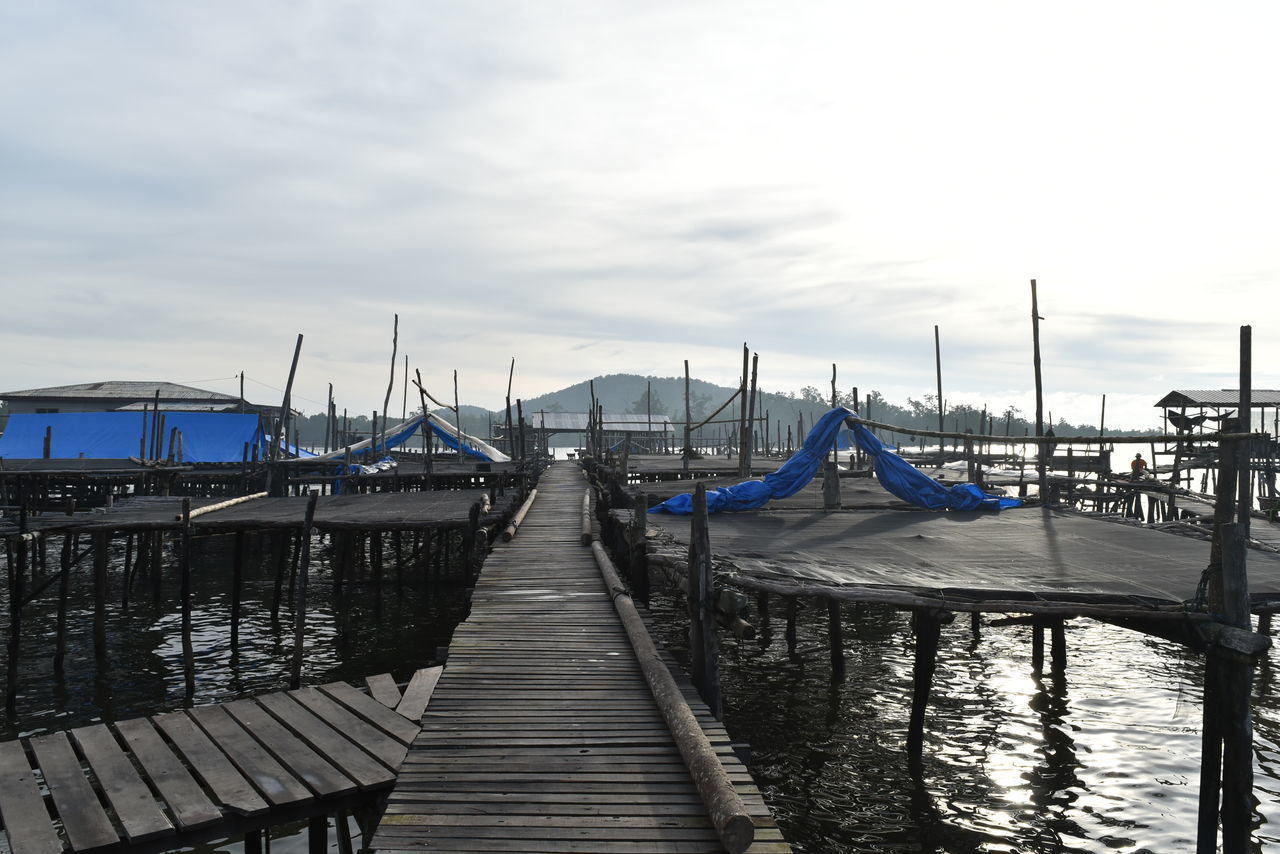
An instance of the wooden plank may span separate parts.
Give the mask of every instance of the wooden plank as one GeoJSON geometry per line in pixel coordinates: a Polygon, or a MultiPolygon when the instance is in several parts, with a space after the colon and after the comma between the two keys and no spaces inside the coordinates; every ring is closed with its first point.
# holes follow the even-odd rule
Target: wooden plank
{"type": "Polygon", "coordinates": [[[364,719],[405,744],[411,743],[419,729],[416,723],[411,722],[395,712],[343,682],[336,682],[320,686],[320,690],[364,719]]]}
{"type": "Polygon", "coordinates": [[[378,701],[389,708],[395,708],[401,699],[401,693],[393,677],[386,673],[366,677],[365,682],[371,696],[378,701]]]}
{"type": "Polygon", "coordinates": [[[345,734],[391,770],[398,768],[407,751],[407,746],[370,724],[315,688],[307,687],[288,692],[289,696],[336,730],[345,734]]]}
{"type": "Polygon", "coordinates": [[[319,795],[326,796],[349,793],[359,788],[355,782],[287,729],[254,700],[241,700],[226,704],[222,707],[257,739],[276,760],[319,795]]]}
{"type": "Polygon", "coordinates": [[[188,713],[217,746],[248,779],[272,806],[282,806],[306,801],[312,797],[311,792],[278,762],[220,706],[204,706],[191,709],[188,713]]]}
{"type": "Polygon", "coordinates": [[[11,849],[22,854],[61,854],[63,845],[51,821],[33,771],[20,741],[0,742],[0,818],[8,835],[11,849]]]}
{"type": "Polygon", "coordinates": [[[210,790],[223,807],[245,816],[254,816],[268,811],[268,805],[251,784],[198,726],[184,712],[172,712],[152,719],[176,746],[197,776],[210,790]]]}
{"type": "Polygon", "coordinates": [[[165,802],[177,826],[184,831],[199,828],[220,821],[223,813],[209,800],[204,791],[179,759],[172,752],[148,720],[144,718],[116,723],[116,728],[152,784],[165,802]]]}
{"type": "Polygon", "coordinates": [[[157,804],[150,790],[139,776],[134,767],[105,724],[97,724],[71,730],[70,734],[80,749],[129,840],[135,842],[173,834],[176,829],[157,804]]]}
{"type": "Polygon", "coordinates": [[[407,719],[418,723],[429,702],[444,669],[441,665],[419,670],[415,672],[408,685],[401,700],[395,707],[396,712],[407,719]]]}
{"type": "Polygon", "coordinates": [[[116,844],[120,841],[110,819],[102,808],[65,733],[59,732],[33,738],[29,741],[72,848],[79,852],[87,851],[116,844]]]}
{"type": "Polygon", "coordinates": [[[332,762],[363,789],[386,786],[394,782],[395,774],[353,743],[341,732],[331,727],[288,695],[283,693],[273,693],[258,697],[257,702],[309,746],[332,762]]]}

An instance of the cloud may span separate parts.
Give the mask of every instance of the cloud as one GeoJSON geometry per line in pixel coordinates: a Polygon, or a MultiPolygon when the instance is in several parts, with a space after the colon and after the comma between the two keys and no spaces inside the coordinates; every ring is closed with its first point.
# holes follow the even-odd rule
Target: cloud
{"type": "Polygon", "coordinates": [[[1275,385],[1280,343],[1264,329],[1277,275],[1277,122],[1265,104],[1276,72],[1264,22],[1230,9],[1209,19],[1186,7],[1087,8],[1069,20],[1029,7],[977,10],[938,5],[918,14],[829,3],[788,10],[769,2],[640,5],[617,2],[490,3],[89,4],[57,1],[0,8],[0,297],[30,321],[0,340],[0,356],[14,388],[114,378],[248,374],[281,386],[296,333],[306,334],[298,388],[322,400],[331,380],[356,412],[381,404],[393,312],[401,315],[401,347],[437,386],[457,367],[472,401],[497,406],[512,354],[527,397],[611,371],[677,375],[687,357],[707,380],[736,383],[743,339],[760,352],[768,388],[824,384],[833,361],[859,386],[919,395],[933,386],[933,325],[940,326],[947,386],[993,396],[1031,387],[1028,278],[1039,279],[1046,384],[1072,408],[1104,392],[1139,397],[1175,386],[1232,385],[1239,324],[1255,322],[1255,386],[1275,385]]]}

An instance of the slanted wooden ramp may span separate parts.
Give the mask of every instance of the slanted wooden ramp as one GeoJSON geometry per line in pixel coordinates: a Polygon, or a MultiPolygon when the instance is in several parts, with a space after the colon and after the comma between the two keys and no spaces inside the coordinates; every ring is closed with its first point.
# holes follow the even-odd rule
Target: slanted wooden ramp
{"type": "Polygon", "coordinates": [[[251,846],[263,828],[304,818],[325,823],[325,816],[351,810],[371,828],[377,804],[393,783],[442,668],[418,670],[403,692],[388,675],[368,678],[372,695],[340,682],[114,723],[102,724],[0,743],[0,816],[12,854],[60,854],[64,852],[167,851],[226,836],[249,834],[251,846]]]}
{"type": "MultiPolygon", "coordinates": [[[[490,553],[473,596],[471,617],[455,632],[448,660],[370,847],[381,852],[702,852],[723,851],[704,806],[650,692],[589,549],[580,544],[583,482],[578,466],[560,462],[542,476],[536,500],[513,542],[490,553]]],[[[751,854],[790,852],[747,771],[734,754],[726,732],[686,684],[683,692],[757,826],[751,854]]]]}

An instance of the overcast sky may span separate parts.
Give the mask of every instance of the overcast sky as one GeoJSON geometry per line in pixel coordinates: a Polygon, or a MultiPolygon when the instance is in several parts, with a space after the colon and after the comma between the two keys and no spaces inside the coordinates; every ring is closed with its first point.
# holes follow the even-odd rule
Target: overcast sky
{"type": "Polygon", "coordinates": [[[1039,280],[1046,396],[1055,417],[1095,422],[1104,392],[1112,427],[1154,424],[1153,402],[1170,389],[1237,387],[1239,326],[1253,324],[1255,388],[1279,388],[1280,175],[1278,5],[1156,2],[1051,3],[661,2],[149,2],[0,0],[0,278],[6,321],[0,340],[0,390],[112,379],[165,379],[233,393],[243,369],[251,400],[278,399],[297,332],[305,335],[294,405],[319,412],[332,381],[340,408],[380,410],[387,381],[393,313],[400,312],[400,350],[442,396],[459,370],[463,402],[501,407],[510,357],[516,357],[515,396],[527,398],[606,373],[682,374],[736,385],[742,341],[760,353],[763,388],[828,387],[833,361],[841,381],[901,401],[933,390],[933,324],[940,325],[946,398],[1033,410],[1029,279],[1039,280]]]}

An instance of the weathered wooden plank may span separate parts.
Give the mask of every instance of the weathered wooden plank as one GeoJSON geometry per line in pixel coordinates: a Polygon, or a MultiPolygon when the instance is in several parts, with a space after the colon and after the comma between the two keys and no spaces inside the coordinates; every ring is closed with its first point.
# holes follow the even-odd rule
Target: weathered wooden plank
{"type": "Polygon", "coordinates": [[[29,741],[72,848],[78,853],[117,844],[120,838],[106,813],[102,808],[65,733],[59,732],[32,738],[29,741]]]}
{"type": "Polygon", "coordinates": [[[365,682],[371,696],[384,705],[394,709],[401,699],[401,693],[393,677],[386,673],[366,677],[365,682]]]}
{"type": "Polygon", "coordinates": [[[63,844],[49,819],[36,777],[20,741],[0,742],[0,818],[8,835],[10,848],[23,854],[61,854],[63,844]]]}
{"type": "Polygon", "coordinates": [[[316,715],[337,731],[345,733],[364,749],[389,768],[393,770],[399,766],[408,749],[406,745],[365,721],[326,695],[311,686],[289,692],[289,696],[316,715]]]}
{"type": "Polygon", "coordinates": [[[359,716],[405,744],[411,743],[418,731],[417,724],[409,721],[395,712],[345,683],[337,682],[320,686],[320,690],[359,716]]]}
{"type": "Polygon", "coordinates": [[[125,740],[131,752],[161,796],[179,828],[185,830],[196,829],[219,821],[223,814],[209,799],[199,784],[167,746],[147,719],[134,719],[117,723],[115,728],[125,740]]]}
{"type": "Polygon", "coordinates": [[[80,749],[129,840],[135,842],[175,833],[174,826],[158,806],[150,790],[139,775],[104,723],[71,730],[70,734],[80,749]]]}
{"type": "Polygon", "coordinates": [[[439,666],[417,670],[410,681],[399,704],[395,706],[396,713],[412,721],[418,722],[426,709],[442,673],[445,668],[439,666]]]}
{"type": "Polygon", "coordinates": [[[221,707],[258,741],[266,751],[294,777],[304,782],[313,791],[321,797],[349,793],[358,788],[355,782],[286,729],[261,706],[254,701],[245,699],[225,704],[221,707]]]}
{"type": "Polygon", "coordinates": [[[300,802],[311,798],[311,792],[278,762],[220,706],[205,706],[192,708],[188,713],[217,746],[248,779],[272,806],[281,806],[300,802]]]}
{"type": "Polygon", "coordinates": [[[332,762],[363,789],[388,785],[394,781],[395,774],[349,740],[340,732],[331,727],[292,698],[282,692],[259,696],[256,701],[311,747],[332,762]]]}
{"type": "Polygon", "coordinates": [[[223,807],[245,816],[259,815],[269,809],[268,805],[245,776],[240,773],[228,758],[198,726],[184,712],[173,712],[153,717],[153,721],[173,743],[189,764],[195,774],[213,794],[223,807]]]}

